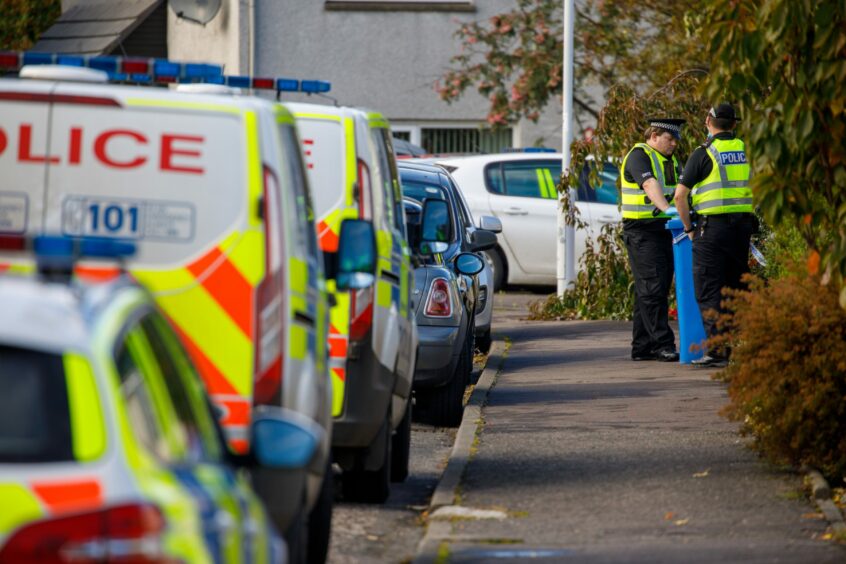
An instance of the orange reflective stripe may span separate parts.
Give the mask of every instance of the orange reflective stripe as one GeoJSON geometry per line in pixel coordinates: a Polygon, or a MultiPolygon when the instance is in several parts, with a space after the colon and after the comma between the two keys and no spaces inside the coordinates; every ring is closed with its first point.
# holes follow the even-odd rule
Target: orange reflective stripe
{"type": "Polygon", "coordinates": [[[344,368],[336,367],[331,368],[331,369],[335,376],[342,381],[345,381],[345,370],[344,368]]]}
{"type": "Polygon", "coordinates": [[[222,373],[214,364],[192,340],[176,323],[171,320],[171,325],[184,345],[201,375],[206,385],[207,391],[210,395],[218,394],[233,395],[238,395],[235,389],[222,373]]]}
{"type": "Polygon", "coordinates": [[[9,269],[12,266],[9,264],[0,264],[0,273],[2,273],[9,269]]]}
{"type": "Polygon", "coordinates": [[[89,281],[99,282],[108,281],[120,276],[122,272],[121,268],[111,267],[93,267],[77,265],[74,268],[74,273],[76,276],[89,281]]]}
{"type": "Polygon", "coordinates": [[[318,238],[322,250],[328,252],[337,252],[339,241],[339,237],[325,221],[321,220],[317,226],[318,238]]]}
{"type": "Polygon", "coordinates": [[[228,442],[232,451],[233,451],[237,454],[247,454],[249,451],[249,442],[245,439],[230,439],[228,442]]]}
{"type": "Polygon", "coordinates": [[[220,423],[225,426],[245,426],[249,424],[251,407],[250,402],[240,396],[235,396],[216,394],[212,394],[211,398],[217,405],[224,409],[224,414],[220,419],[220,423]]]}
{"type": "Polygon", "coordinates": [[[347,358],[348,346],[348,340],[347,336],[334,334],[329,336],[328,343],[330,348],[329,355],[330,357],[343,358],[347,358]]]}
{"type": "Polygon", "coordinates": [[[215,247],[204,256],[189,265],[188,269],[241,329],[248,338],[252,338],[253,333],[252,322],[252,287],[237,268],[215,247]]]}
{"type": "Polygon", "coordinates": [[[49,482],[34,482],[30,484],[34,492],[53,513],[62,513],[99,507],[103,504],[102,488],[96,479],[49,482]]]}

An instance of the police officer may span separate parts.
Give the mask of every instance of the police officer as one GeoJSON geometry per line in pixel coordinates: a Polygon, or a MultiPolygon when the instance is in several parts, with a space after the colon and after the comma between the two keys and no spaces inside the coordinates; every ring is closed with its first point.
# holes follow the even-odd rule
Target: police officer
{"type": "MultiPolygon", "coordinates": [[[[740,288],[742,274],[749,272],[748,255],[751,236],[758,229],[758,222],[753,213],[752,196],[749,186],[750,168],[747,160],[744,142],[735,136],[734,129],[740,120],[731,104],[722,103],[708,111],[705,121],[709,134],[707,142],[695,150],[686,164],[675,193],[675,202],[686,232],[693,240],[693,263],[695,295],[702,313],[707,337],[717,334],[714,317],[705,313],[710,310],[721,311],[721,295],[723,288],[740,288]],[[692,208],[698,218],[696,229],[692,225],[688,201],[690,193],[692,208]]],[[[727,360],[726,355],[711,351],[692,364],[703,366],[723,366],[727,360]]]]}
{"type": "Polygon", "coordinates": [[[681,169],[678,160],[673,154],[680,139],[681,126],[686,120],[663,118],[650,120],[645,135],[646,142],[636,144],[623,159],[622,195],[623,238],[627,248],[630,264],[635,280],[635,303],[631,358],[637,360],[677,361],[679,357],[675,347],[675,337],[668,320],[668,298],[673,275],[672,235],[665,227],[669,215],[665,212],[676,213],[670,204],[681,169]]]}

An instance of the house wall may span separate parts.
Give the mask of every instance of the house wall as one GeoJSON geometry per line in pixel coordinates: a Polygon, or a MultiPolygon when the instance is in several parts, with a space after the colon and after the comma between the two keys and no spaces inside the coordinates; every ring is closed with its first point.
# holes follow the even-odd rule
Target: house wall
{"type": "MultiPolygon", "coordinates": [[[[412,141],[419,142],[420,128],[477,127],[485,123],[488,101],[471,89],[457,102],[449,104],[442,102],[432,86],[450,66],[450,58],[460,51],[460,43],[453,35],[463,21],[483,21],[512,7],[516,0],[467,0],[462,3],[473,11],[370,9],[328,10],[326,0],[222,0],[221,10],[206,26],[178,18],[172,9],[166,8],[168,56],[174,60],[211,62],[224,65],[225,73],[324,79],[333,82],[331,96],[343,104],[369,107],[384,113],[397,129],[409,131],[412,141]]],[[[561,148],[561,111],[559,99],[553,99],[537,124],[524,120],[512,126],[514,146],[544,145],[561,148]]],[[[285,94],[283,99],[330,104],[329,99],[298,94],[285,94]]],[[[77,3],[105,2],[110,0],[63,0],[63,10],[77,3]]],[[[576,130],[594,123],[589,119],[577,124],[576,130]]],[[[411,3],[420,0],[394,0],[394,4],[411,3]]],[[[601,91],[597,89],[594,99],[601,99],[601,91]]]]}
{"type": "Polygon", "coordinates": [[[222,0],[220,12],[205,26],[177,17],[172,9],[168,9],[168,45],[170,58],[174,60],[197,62],[209,62],[223,65],[225,74],[250,74],[249,61],[250,25],[249,10],[252,0],[222,0]]]}
{"type": "MultiPolygon", "coordinates": [[[[450,58],[460,51],[460,41],[453,36],[461,22],[487,19],[512,7],[515,0],[475,0],[475,12],[423,11],[326,10],[324,0],[256,0],[256,74],[263,75],[326,79],[332,82],[332,96],[344,105],[365,106],[381,111],[397,126],[409,124],[437,127],[452,125],[472,127],[485,122],[489,102],[474,91],[469,91],[457,102],[450,104],[441,101],[433,87],[434,83],[450,66],[450,58]]],[[[552,106],[537,125],[524,120],[514,128],[514,146],[532,145],[537,138],[543,137],[545,145],[560,147],[561,110],[552,106]]],[[[312,97],[311,102],[332,103],[312,97]]],[[[291,99],[304,100],[304,95],[294,95],[291,99]]]]}

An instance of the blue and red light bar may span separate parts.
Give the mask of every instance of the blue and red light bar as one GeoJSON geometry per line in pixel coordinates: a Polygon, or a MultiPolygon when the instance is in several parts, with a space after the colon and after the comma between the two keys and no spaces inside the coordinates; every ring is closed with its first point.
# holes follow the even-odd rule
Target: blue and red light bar
{"type": "Polygon", "coordinates": [[[314,80],[300,80],[288,78],[257,77],[238,75],[225,75],[218,77],[213,77],[204,81],[210,83],[223,85],[235,88],[269,90],[280,92],[325,93],[331,91],[331,83],[326,81],[314,80]]]}
{"type": "Polygon", "coordinates": [[[331,91],[331,83],[320,80],[300,80],[288,78],[259,77],[235,75],[223,75],[222,66],[204,63],[183,63],[162,59],[156,59],[110,56],[90,56],[49,53],[0,51],[0,73],[7,72],[17,73],[24,65],[61,65],[96,69],[107,73],[112,82],[127,82],[140,84],[203,83],[226,85],[234,88],[268,90],[279,92],[301,92],[311,94],[322,94],[331,91]]]}
{"type": "Polygon", "coordinates": [[[94,69],[106,72],[111,80],[150,83],[202,82],[222,75],[222,66],[202,63],[182,63],[162,59],[130,58],[111,56],[88,56],[30,52],[6,52],[0,52],[0,72],[17,72],[25,65],[60,65],[94,69]]]}

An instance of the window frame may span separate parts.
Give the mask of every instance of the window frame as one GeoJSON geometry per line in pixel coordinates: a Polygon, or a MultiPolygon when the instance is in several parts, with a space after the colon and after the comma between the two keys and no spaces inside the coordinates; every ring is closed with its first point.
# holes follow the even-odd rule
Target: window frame
{"type": "Polygon", "coordinates": [[[438,11],[461,12],[477,12],[475,0],[324,0],[324,8],[328,11],[342,11],[346,10],[365,11],[438,11]]]}
{"type": "MultiPolygon", "coordinates": [[[[510,164],[518,164],[528,166],[534,165],[534,169],[541,168],[549,168],[545,163],[555,163],[556,161],[549,159],[516,159],[512,160],[507,160],[497,161],[486,164],[483,170],[483,179],[485,188],[488,193],[497,196],[516,198],[525,198],[533,200],[557,200],[557,198],[546,198],[539,194],[537,197],[524,195],[509,194],[505,174],[505,167],[510,164]],[[492,189],[489,175],[490,171],[497,167],[501,181],[502,191],[499,192],[492,189]]],[[[553,174],[553,181],[555,182],[555,175],[553,174]]]]}

